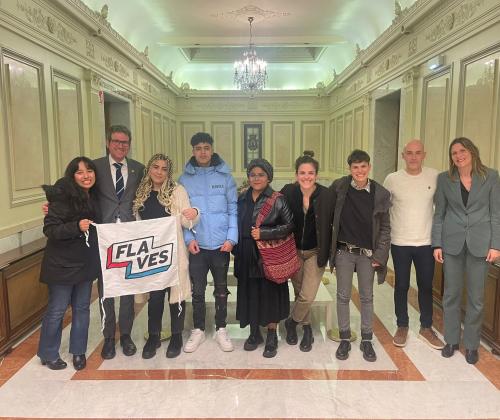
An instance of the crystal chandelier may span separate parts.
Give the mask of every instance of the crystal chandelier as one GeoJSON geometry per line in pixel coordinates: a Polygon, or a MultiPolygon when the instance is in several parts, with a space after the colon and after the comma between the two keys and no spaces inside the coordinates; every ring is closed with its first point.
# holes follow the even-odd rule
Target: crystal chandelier
{"type": "Polygon", "coordinates": [[[234,66],[234,84],[240,90],[253,93],[253,92],[262,90],[265,86],[267,78],[267,74],[266,70],[267,64],[264,60],[258,58],[256,51],[252,42],[252,23],[254,19],[253,17],[248,17],[248,20],[250,28],[250,36],[249,47],[243,54],[242,60],[235,61],[234,66]]]}

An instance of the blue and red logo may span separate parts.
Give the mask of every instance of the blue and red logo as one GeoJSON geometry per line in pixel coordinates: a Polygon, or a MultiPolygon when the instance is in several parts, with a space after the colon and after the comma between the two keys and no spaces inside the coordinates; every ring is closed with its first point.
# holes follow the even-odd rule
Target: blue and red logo
{"type": "Polygon", "coordinates": [[[125,279],[136,279],[167,271],[170,267],[172,263],[173,253],[173,243],[169,243],[162,245],[154,246],[154,236],[115,243],[107,248],[107,252],[106,269],[121,268],[126,268],[125,273],[125,279]]]}

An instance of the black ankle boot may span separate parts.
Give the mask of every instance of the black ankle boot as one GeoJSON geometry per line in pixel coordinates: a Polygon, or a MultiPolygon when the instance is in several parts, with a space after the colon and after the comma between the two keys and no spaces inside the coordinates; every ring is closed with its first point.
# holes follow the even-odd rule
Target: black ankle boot
{"type": "Polygon", "coordinates": [[[278,343],[277,334],[275,329],[268,329],[265,348],[263,353],[263,357],[268,358],[272,358],[276,356],[277,352],[278,343]]]}
{"type": "Polygon", "coordinates": [[[146,359],[150,359],[156,355],[156,349],[160,347],[161,346],[160,335],[158,334],[149,334],[147,341],[143,349],[142,354],[142,358],[146,359]]]}
{"type": "Polygon", "coordinates": [[[342,339],[339,346],[336,351],[336,358],[340,360],[346,360],[349,356],[349,352],[351,349],[351,345],[349,340],[343,339],[342,339]]]}
{"type": "Polygon", "coordinates": [[[180,353],[182,348],[183,343],[182,334],[180,333],[176,333],[171,336],[168,347],[167,348],[166,357],[169,358],[173,358],[177,357],[180,353]]]}
{"type": "Polygon", "coordinates": [[[244,350],[247,351],[252,351],[257,349],[258,345],[263,344],[264,340],[258,327],[256,329],[252,328],[249,337],[245,341],[244,346],[244,350]]]}
{"type": "Polygon", "coordinates": [[[312,345],[314,341],[314,339],[311,325],[304,325],[303,328],[303,337],[300,344],[300,350],[304,352],[308,352],[312,350],[312,345]]]}
{"type": "Polygon", "coordinates": [[[298,324],[297,322],[293,320],[294,319],[290,317],[286,319],[284,323],[287,334],[286,336],[286,340],[287,344],[292,345],[296,345],[298,341],[298,338],[296,328],[298,324]]]}

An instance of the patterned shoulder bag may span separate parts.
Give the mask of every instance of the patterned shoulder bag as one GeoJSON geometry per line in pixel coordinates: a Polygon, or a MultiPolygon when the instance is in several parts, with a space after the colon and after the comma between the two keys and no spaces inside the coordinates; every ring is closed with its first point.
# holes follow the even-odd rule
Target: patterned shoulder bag
{"type": "MultiPolygon", "coordinates": [[[[286,282],[290,278],[299,271],[301,265],[298,256],[293,233],[290,233],[286,238],[273,240],[256,240],[257,247],[262,258],[264,272],[266,279],[279,284],[286,282]]],[[[283,194],[277,192],[273,192],[272,196],[267,199],[263,205],[256,219],[256,227],[259,229],[262,223],[269,214],[277,198],[283,194]]]]}

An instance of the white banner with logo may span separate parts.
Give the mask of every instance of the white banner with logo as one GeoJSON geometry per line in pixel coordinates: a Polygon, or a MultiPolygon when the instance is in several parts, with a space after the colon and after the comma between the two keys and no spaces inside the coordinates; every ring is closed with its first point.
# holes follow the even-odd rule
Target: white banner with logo
{"type": "Polygon", "coordinates": [[[155,290],[160,290],[178,284],[177,227],[178,217],[167,217],[163,218],[123,223],[105,224],[97,224],[97,229],[104,289],[103,298],[140,294],[155,290]]]}

